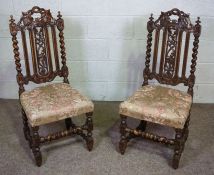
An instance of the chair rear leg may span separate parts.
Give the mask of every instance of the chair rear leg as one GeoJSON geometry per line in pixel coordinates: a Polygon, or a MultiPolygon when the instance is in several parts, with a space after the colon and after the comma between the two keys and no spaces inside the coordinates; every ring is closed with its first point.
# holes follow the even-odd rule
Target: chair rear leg
{"type": "Polygon", "coordinates": [[[71,118],[66,118],[65,121],[65,125],[67,130],[69,130],[72,126],[72,128],[76,126],[75,125],[72,120],[71,118]]]}
{"type": "Polygon", "coordinates": [[[71,126],[71,121],[72,123],[71,118],[66,118],[65,121],[65,125],[67,130],[69,130],[71,126]]]}
{"type": "Polygon", "coordinates": [[[185,142],[184,136],[183,133],[184,130],[180,129],[175,129],[176,134],[175,137],[174,153],[172,165],[174,169],[177,169],[179,165],[180,158],[182,154],[185,142]]]}
{"type": "Polygon", "coordinates": [[[143,132],[146,130],[147,122],[148,121],[142,120],[141,119],[140,123],[136,129],[139,130],[141,130],[143,132]]]}
{"type": "Polygon", "coordinates": [[[88,150],[91,151],[93,149],[94,141],[93,137],[92,136],[93,126],[93,122],[92,118],[93,112],[88,112],[90,113],[86,113],[86,121],[87,131],[86,142],[88,150]]]}
{"type": "Polygon", "coordinates": [[[120,129],[121,137],[119,144],[119,150],[122,155],[124,154],[127,146],[128,140],[126,136],[126,132],[125,130],[127,126],[126,121],[127,117],[122,115],[120,115],[121,119],[120,129]]]}
{"type": "Polygon", "coordinates": [[[37,166],[40,167],[42,163],[42,155],[40,151],[40,137],[38,132],[39,128],[39,126],[35,126],[37,127],[32,127],[32,150],[36,163],[37,166]]]}

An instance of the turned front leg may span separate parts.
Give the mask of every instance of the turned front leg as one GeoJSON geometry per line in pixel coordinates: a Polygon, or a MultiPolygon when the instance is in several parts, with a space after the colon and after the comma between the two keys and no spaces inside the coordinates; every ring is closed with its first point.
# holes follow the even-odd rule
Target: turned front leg
{"type": "Polygon", "coordinates": [[[127,126],[126,121],[127,117],[122,115],[120,115],[121,118],[120,131],[121,136],[119,144],[119,149],[121,154],[123,155],[125,152],[127,145],[128,139],[127,141],[126,134],[126,128],[127,126]]]}
{"type": "Polygon", "coordinates": [[[24,135],[26,140],[30,142],[29,143],[30,149],[31,147],[31,140],[30,133],[30,129],[28,125],[28,120],[26,115],[23,109],[22,108],[22,113],[23,125],[23,129],[24,135]]]}
{"type": "Polygon", "coordinates": [[[34,126],[36,127],[32,127],[32,150],[36,163],[37,166],[41,166],[42,162],[42,156],[40,150],[40,137],[38,132],[39,128],[39,126],[34,126]]]}
{"type": "Polygon", "coordinates": [[[172,165],[174,169],[177,169],[179,165],[180,158],[183,150],[184,143],[183,134],[183,130],[181,129],[175,129],[176,134],[175,135],[175,139],[174,152],[173,161],[172,165]]]}
{"type": "Polygon", "coordinates": [[[92,136],[93,126],[93,122],[92,117],[93,113],[91,111],[90,113],[86,113],[86,121],[87,131],[86,142],[88,150],[91,151],[93,147],[94,141],[92,136]]]}

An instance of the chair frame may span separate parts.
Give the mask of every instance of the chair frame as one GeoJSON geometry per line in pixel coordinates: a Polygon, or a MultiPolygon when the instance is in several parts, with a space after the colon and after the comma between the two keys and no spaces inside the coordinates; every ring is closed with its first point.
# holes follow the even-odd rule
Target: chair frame
{"type": "MultiPolygon", "coordinates": [[[[160,84],[165,84],[175,86],[181,83],[188,87],[187,93],[193,97],[193,89],[195,82],[195,75],[196,65],[199,43],[199,39],[201,32],[200,18],[198,17],[195,25],[192,25],[188,15],[176,8],[166,12],[162,12],[159,18],[155,21],[153,19],[152,13],[147,24],[148,35],[147,36],[147,48],[145,62],[145,66],[143,75],[144,79],[142,86],[148,85],[148,80],[156,79],[160,84]],[[188,53],[189,41],[191,32],[194,37],[192,53],[191,68],[189,77],[186,77],[186,70],[188,53]],[[184,55],[181,78],[178,74],[179,70],[180,54],[181,47],[182,37],[183,32],[186,32],[186,37],[184,55]],[[167,37],[166,31],[170,28],[177,31],[176,37],[178,38],[177,45],[172,43],[166,43],[167,37]],[[156,72],[158,50],[159,36],[161,28],[163,31],[163,37],[161,54],[160,63],[159,73],[156,72]],[[152,35],[155,30],[154,54],[153,57],[152,69],[150,69],[150,63],[152,40],[152,35]],[[168,47],[171,51],[175,53],[174,55],[164,55],[168,45],[168,47]],[[174,15],[178,17],[178,20],[171,20],[169,16],[174,15]]],[[[140,137],[164,144],[168,146],[174,146],[174,154],[172,164],[173,168],[176,169],[178,168],[181,155],[183,151],[185,143],[187,139],[189,132],[188,125],[189,127],[191,109],[190,107],[189,115],[186,121],[183,129],[174,128],[175,132],[175,139],[171,139],[148,132],[145,131],[147,122],[142,120],[139,126],[135,129],[129,128],[127,125],[126,120],[128,116],[120,115],[121,119],[120,129],[121,137],[119,144],[119,149],[121,154],[124,154],[128,142],[133,138],[140,137]]],[[[171,40],[173,40],[173,36],[171,36],[171,40]]]]}
{"type": "MultiPolygon", "coordinates": [[[[14,56],[17,73],[17,82],[19,86],[19,97],[25,90],[24,85],[26,85],[31,81],[37,84],[53,81],[56,76],[63,77],[63,82],[69,84],[68,77],[68,68],[66,65],[66,58],[64,38],[64,19],[63,21],[62,16],[59,11],[56,19],[54,19],[51,14],[50,10],[46,10],[35,5],[32,9],[26,12],[22,12],[22,16],[19,22],[15,23],[12,14],[11,17],[9,26],[12,39],[14,56]],[[24,53],[24,59],[26,67],[26,75],[23,75],[21,65],[21,63],[17,37],[18,32],[21,32],[21,36],[24,53]],[[29,34],[30,45],[32,57],[33,74],[31,76],[26,40],[26,32],[30,33],[29,34]],[[54,59],[56,66],[56,70],[53,70],[50,47],[48,28],[51,28],[51,32],[53,41],[54,53],[54,59]],[[60,45],[61,61],[62,67],[60,68],[57,43],[56,28],[58,29],[59,33],[59,41],[60,45]],[[38,14],[42,16],[35,18],[31,15],[38,14]],[[36,30],[40,27],[40,31],[36,30]],[[43,57],[45,54],[45,58],[43,57]],[[42,39],[41,34],[43,37],[42,39]]],[[[41,145],[67,136],[76,135],[80,135],[86,142],[88,150],[91,151],[92,150],[94,141],[92,136],[93,124],[92,118],[93,112],[86,113],[86,122],[81,126],[77,126],[73,123],[71,118],[66,118],[65,123],[66,129],[58,132],[49,134],[45,136],[40,136],[38,132],[39,130],[39,126],[29,127],[28,120],[25,112],[22,107],[23,128],[25,139],[29,142],[29,146],[32,150],[37,166],[41,166],[42,162],[42,156],[40,150],[41,145]]]]}

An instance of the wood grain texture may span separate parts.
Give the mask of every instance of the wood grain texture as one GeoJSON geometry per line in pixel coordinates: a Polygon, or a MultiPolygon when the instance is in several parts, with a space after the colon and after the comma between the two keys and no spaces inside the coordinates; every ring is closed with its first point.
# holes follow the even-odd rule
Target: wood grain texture
{"type": "MultiPolygon", "coordinates": [[[[24,85],[26,85],[31,81],[37,84],[49,82],[53,80],[57,76],[63,77],[63,83],[69,83],[68,78],[68,68],[66,64],[66,58],[64,38],[63,29],[64,31],[64,20],[62,19],[62,15],[58,11],[58,18],[54,19],[51,14],[50,10],[46,10],[42,8],[36,6],[32,8],[32,9],[22,13],[22,16],[17,24],[11,15],[11,17],[9,26],[12,37],[13,49],[15,62],[17,73],[17,82],[19,86],[19,97],[25,90],[24,85]],[[25,64],[26,72],[25,76],[22,72],[22,68],[17,37],[18,32],[21,33],[25,64]],[[59,58],[58,51],[57,42],[56,27],[59,32],[59,36],[61,59],[62,67],[60,68],[59,58]],[[26,42],[27,41],[26,37],[28,33],[29,37],[30,44],[29,49],[26,42]],[[50,41],[49,32],[51,32],[50,36],[52,36],[52,44],[50,41]],[[53,46],[54,50],[51,54],[51,46],[53,46]],[[30,70],[30,62],[32,62],[32,70],[30,70]],[[56,68],[53,67],[53,62],[55,62],[56,68]],[[34,17],[35,14],[40,16],[39,17],[34,17]],[[31,55],[28,54],[30,49],[31,55]]],[[[71,118],[65,119],[66,130],[61,131],[43,136],[39,136],[39,126],[33,127],[28,127],[28,120],[25,112],[22,108],[23,129],[25,138],[29,143],[29,146],[32,150],[37,166],[42,166],[42,155],[40,149],[41,144],[50,142],[67,136],[74,135],[80,135],[86,142],[88,150],[91,151],[94,143],[92,135],[93,128],[92,113],[86,113],[86,123],[82,126],[77,126],[72,122],[71,118]]]]}
{"type": "MultiPolygon", "coordinates": [[[[199,43],[199,39],[201,32],[201,27],[199,17],[197,20],[195,25],[192,24],[190,20],[189,15],[178,9],[173,9],[166,12],[162,12],[158,19],[154,21],[152,14],[147,24],[148,35],[147,36],[147,43],[144,73],[144,77],[143,86],[148,85],[149,80],[155,79],[161,84],[165,84],[175,86],[181,83],[188,87],[187,93],[193,97],[193,89],[195,82],[195,75],[196,65],[199,43]],[[186,72],[190,38],[191,33],[194,36],[190,74],[187,78],[186,72]],[[150,69],[152,38],[153,33],[155,35],[154,48],[153,59],[152,64],[150,69]],[[161,52],[158,56],[158,51],[160,36],[160,31],[162,31],[162,41],[161,52]],[[183,61],[181,61],[182,43],[182,39],[184,34],[186,41],[184,42],[183,61]],[[157,63],[158,58],[160,59],[159,70],[157,63]],[[181,75],[179,75],[179,71],[181,68],[181,75]],[[182,66],[180,69],[180,65],[182,66]]],[[[185,143],[187,139],[189,131],[188,129],[190,118],[190,111],[189,115],[186,121],[183,129],[175,129],[175,139],[168,139],[167,137],[161,136],[151,133],[145,131],[146,127],[146,121],[141,121],[140,125],[136,129],[132,129],[127,126],[126,120],[128,116],[121,116],[121,121],[120,128],[121,138],[119,144],[119,149],[121,154],[124,154],[128,142],[133,138],[138,137],[142,137],[157,142],[162,143],[166,145],[174,146],[174,154],[172,163],[172,167],[176,169],[178,168],[181,155],[183,151],[185,143]]]]}

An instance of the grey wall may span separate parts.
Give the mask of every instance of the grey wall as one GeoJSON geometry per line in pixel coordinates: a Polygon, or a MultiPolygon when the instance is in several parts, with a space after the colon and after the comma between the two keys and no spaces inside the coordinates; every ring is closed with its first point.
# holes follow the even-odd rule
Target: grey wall
{"type": "Polygon", "coordinates": [[[60,10],[65,20],[65,32],[67,57],[70,70],[69,78],[72,85],[83,93],[95,100],[123,100],[139,87],[142,81],[142,71],[144,67],[146,42],[146,23],[151,12],[156,16],[162,11],[170,10],[175,7],[191,14],[193,21],[200,15],[202,23],[202,34],[200,42],[199,56],[196,74],[197,76],[194,101],[204,103],[214,103],[214,62],[213,58],[214,48],[214,0],[208,0],[142,0],[44,0],[8,0],[6,1],[0,0],[0,57],[1,61],[0,68],[0,98],[17,98],[17,86],[15,76],[16,75],[12,51],[11,40],[8,29],[8,23],[9,15],[13,14],[17,20],[21,16],[21,11],[25,11],[36,5],[50,9],[55,13],[60,10]]]}

